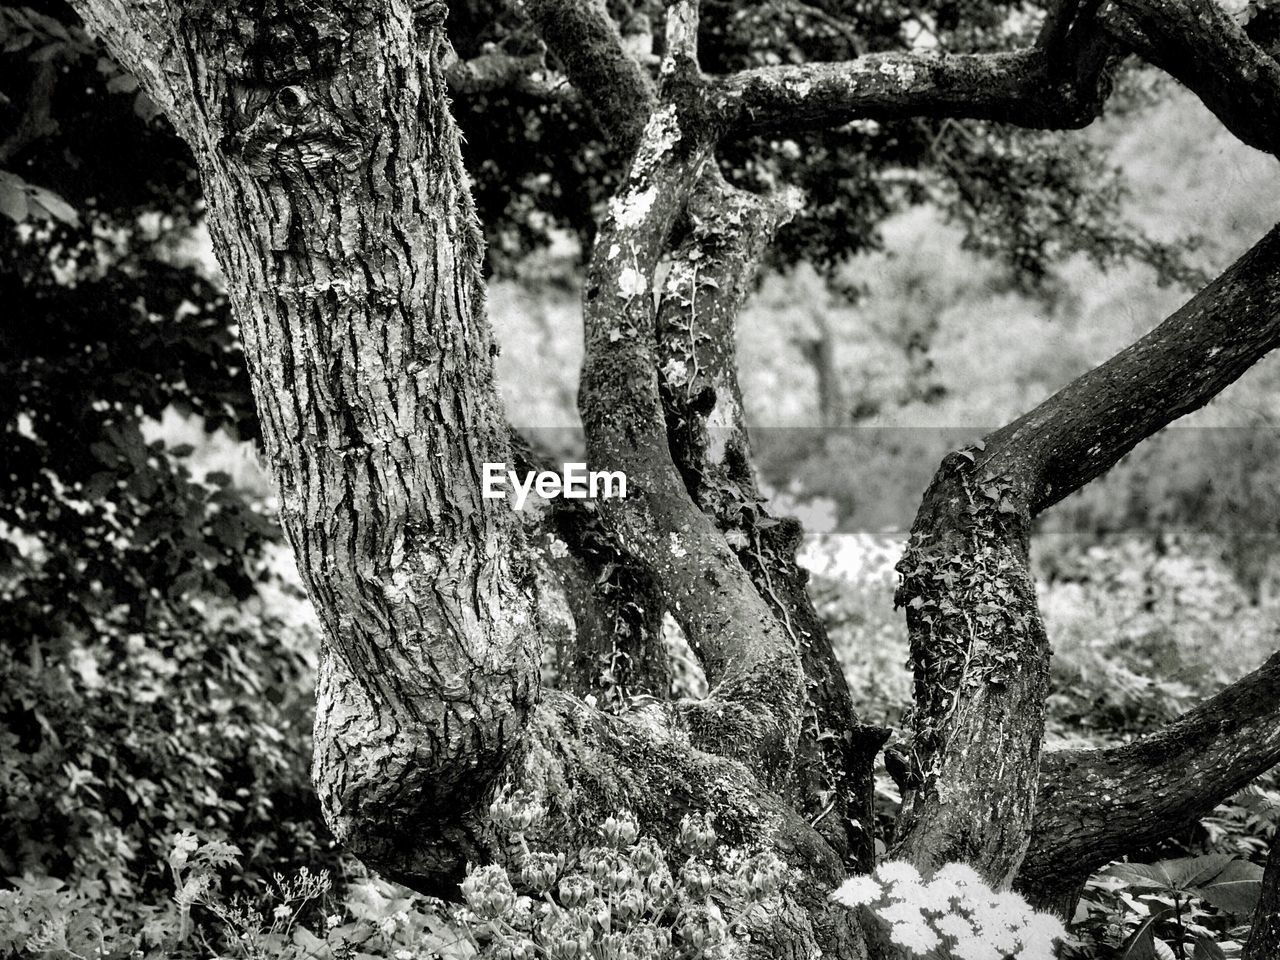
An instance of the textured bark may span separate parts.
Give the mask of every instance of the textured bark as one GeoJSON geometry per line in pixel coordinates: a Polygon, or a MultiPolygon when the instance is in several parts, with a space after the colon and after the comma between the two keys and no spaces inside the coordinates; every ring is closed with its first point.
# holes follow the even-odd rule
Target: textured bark
{"type": "Polygon", "coordinates": [[[1229,12],[1211,0],[1124,0],[1103,8],[1101,22],[1120,42],[1189,87],[1239,140],[1273,155],[1280,155],[1280,65],[1269,53],[1253,43],[1229,12]]]}
{"type": "Polygon", "coordinates": [[[658,358],[670,449],[691,496],[723,533],[798,652],[806,682],[806,708],[789,794],[798,808],[841,853],[866,870],[873,864],[873,761],[888,732],[862,722],[855,711],[841,667],[806,590],[807,575],[794,560],[800,534],[798,523],[768,517],[757,486],[737,372],[735,329],[737,315],[752,286],[760,261],[776,228],[791,217],[802,198],[792,190],[773,198],[761,198],[730,187],[713,171],[705,175],[691,201],[685,235],[673,252],[657,318],[658,358]]]}
{"type": "Polygon", "coordinates": [[[707,120],[737,135],[834,126],[857,119],[891,120],[913,117],[955,117],[995,120],[1036,129],[1069,129],[1085,126],[1099,114],[1109,92],[1107,65],[1109,50],[1099,45],[1083,48],[1077,61],[1062,66],[1042,49],[983,54],[879,53],[839,63],[817,63],[759,68],[708,81],[702,93],[707,120]]]}
{"type": "Polygon", "coordinates": [[[713,693],[707,702],[689,707],[697,743],[728,756],[748,757],[761,763],[766,782],[779,783],[790,770],[798,728],[801,690],[799,663],[789,641],[714,523],[693,503],[669,454],[656,373],[652,281],[663,246],[708,155],[707,147],[684,133],[674,106],[665,106],[652,116],[623,191],[616,197],[597,238],[584,296],[586,351],[579,398],[591,463],[625,471],[630,491],[627,499],[601,501],[601,513],[627,552],[641,560],[661,585],[672,613],[702,661],[713,693]]]}
{"type": "Polygon", "coordinates": [[[420,9],[393,3],[310,9],[303,19],[286,7],[243,18],[223,6],[194,4],[170,11],[170,22],[190,63],[189,139],[202,174],[215,244],[241,328],[268,454],[281,490],[281,520],[326,633],[317,685],[315,780],[326,816],[339,840],[392,874],[429,887],[458,870],[474,843],[466,820],[513,755],[536,697],[540,650],[518,529],[506,504],[481,498],[480,463],[508,460],[507,429],[492,380],[491,345],[479,272],[480,241],[439,70],[443,6],[420,9]]]}
{"type": "Polygon", "coordinates": [[[1273,842],[1263,879],[1262,896],[1255,914],[1249,939],[1243,952],[1243,960],[1273,960],[1280,955],[1280,841],[1273,842]]]}
{"type": "MultiPolygon", "coordinates": [[[[495,388],[480,277],[480,241],[446,99],[444,4],[375,0],[240,9],[201,0],[78,0],[77,7],[171,118],[194,152],[208,197],[211,227],[245,345],[286,531],[326,633],[319,676],[314,777],[337,837],[374,867],[430,893],[451,894],[464,865],[494,852],[486,805],[498,787],[519,786],[549,807],[545,841],[568,850],[593,840],[596,822],[623,806],[635,810],[643,829],[669,839],[685,811],[711,812],[729,843],[776,849],[796,870],[780,909],[760,927],[745,956],[887,959],[895,954],[879,930],[823,899],[850,859],[867,866],[870,836],[844,829],[854,819],[870,825],[870,771],[883,732],[859,722],[794,560],[795,526],[760,512],[733,365],[732,326],[756,259],[788,205],[729,191],[709,173],[718,136],[871,117],[970,116],[1055,128],[1085,123],[1102,105],[1112,48],[1095,34],[1091,5],[1061,5],[1032,51],[948,57],[881,53],[844,64],[777,67],[711,80],[697,70],[695,3],[670,4],[662,91],[626,53],[599,0],[528,3],[528,12],[611,141],[634,159],[599,233],[583,297],[587,345],[580,400],[592,466],[628,472],[631,497],[557,519],[583,574],[598,564],[636,577],[613,586],[645,592],[634,637],[593,618],[619,596],[579,590],[580,658],[632,638],[651,656],[659,592],[700,656],[713,690],[704,702],[639,701],[610,714],[564,692],[539,693],[542,644],[530,550],[506,502],[481,497],[481,463],[514,459],[495,388]],[[678,238],[659,316],[653,285],[678,238]],[[715,209],[700,211],[696,199],[709,183],[715,209]]],[[[1163,829],[1214,802],[1275,757],[1275,661],[1164,731],[1117,750],[1039,758],[1048,651],[1026,562],[1030,518],[1106,469],[1143,438],[1208,400],[1274,345],[1280,332],[1280,233],[1274,232],[1157,330],[979,445],[948,457],[925,498],[902,570],[916,672],[915,770],[904,809],[900,850],[924,867],[965,859],[999,883],[1012,879],[1031,840],[1038,776],[1043,782],[1026,882],[1049,890],[1140,835],[1124,818],[1137,809],[1163,829]]],[[[456,84],[511,80],[529,63],[455,69],[456,84]]],[[[1210,18],[1205,42],[1235,55],[1236,38],[1210,18]]],[[[1242,84],[1251,75],[1225,64],[1213,83],[1242,84]]],[[[1192,30],[1180,6],[1152,13],[1192,30]]]]}
{"type": "Polygon", "coordinates": [[[636,61],[624,51],[617,26],[610,18],[602,0],[525,0],[525,9],[545,43],[561,62],[567,76],[578,89],[586,93],[585,103],[599,127],[617,147],[630,153],[638,144],[646,123],[656,104],[652,83],[636,61]]]}
{"type": "MultiPolygon", "coordinates": [[[[484,861],[495,849],[486,804],[500,784],[525,788],[549,807],[548,834],[561,850],[591,843],[602,816],[629,806],[648,830],[668,839],[687,810],[711,812],[727,841],[778,850],[798,871],[776,917],[765,922],[747,956],[863,955],[854,919],[823,897],[843,872],[838,854],[745,764],[698,749],[712,743],[756,760],[764,743],[778,778],[789,766],[799,671],[789,647],[773,659],[780,628],[754,593],[764,631],[720,632],[721,622],[697,619],[718,695],[701,704],[649,704],[614,718],[559,692],[538,705],[540,634],[531,593],[532,572],[517,522],[504,501],[481,498],[481,462],[511,460],[508,432],[491,379],[492,346],[480,296],[480,244],[444,94],[442,9],[370,3],[337,9],[267,10],[242,18],[219,6],[168,9],[168,24],[186,53],[180,61],[192,92],[184,123],[205,183],[215,244],[245,341],[267,448],[281,489],[281,517],[325,632],[317,695],[315,780],[330,824],[341,841],[376,868],[421,890],[448,895],[468,860],[484,861]]],[[[633,187],[694,181],[704,149],[668,150],[664,141],[637,161],[633,187]]],[[[691,582],[687,609],[738,613],[750,580],[722,541],[709,549],[724,565],[726,584],[707,606],[691,582]]],[[[662,190],[667,214],[614,233],[631,255],[656,257],[683,198],[662,190]]],[[[675,564],[688,577],[715,576],[715,565],[675,564]]],[[[693,522],[707,524],[669,468],[693,522]]],[[[85,5],[87,19],[116,16],[117,7],[85,5]]]]}
{"type": "Polygon", "coordinates": [[[915,680],[912,771],[899,826],[899,853],[928,870],[952,861],[968,861],[997,885],[1011,881],[1021,861],[1031,831],[1048,683],[1048,646],[1028,569],[1027,516],[1007,499],[1007,483],[976,469],[970,457],[957,452],[946,459],[924,498],[899,570],[902,578],[896,602],[906,608],[915,680]]]}
{"type": "Polygon", "coordinates": [[[1051,905],[1071,893],[1097,868],[1195,824],[1225,798],[1280,762],[1280,654],[1275,654],[1263,667],[1237,682],[1166,727],[1132,743],[1103,750],[1062,750],[1045,755],[1034,832],[1018,884],[1037,901],[1051,905]]]}
{"type": "MultiPolygon", "coordinates": [[[[584,697],[591,696],[614,708],[640,695],[668,700],[671,692],[671,670],[661,631],[665,604],[659,585],[646,568],[622,552],[602,522],[596,504],[587,500],[555,499],[548,503],[547,515],[540,520],[541,532],[564,543],[564,556],[549,555],[548,561],[559,581],[559,591],[572,614],[573,630],[559,639],[555,653],[557,689],[584,697]]],[[[514,443],[516,468],[521,471],[550,469],[548,463],[519,438],[514,443]]]]}
{"type": "Polygon", "coordinates": [[[1230,267],[1152,331],[1109,360],[1081,376],[1033,410],[986,438],[986,449],[977,454],[980,468],[1010,478],[1031,514],[1038,514],[1107,470],[1144,439],[1175,420],[1203,406],[1280,343],[1280,229],[1273,229],[1230,267]]]}

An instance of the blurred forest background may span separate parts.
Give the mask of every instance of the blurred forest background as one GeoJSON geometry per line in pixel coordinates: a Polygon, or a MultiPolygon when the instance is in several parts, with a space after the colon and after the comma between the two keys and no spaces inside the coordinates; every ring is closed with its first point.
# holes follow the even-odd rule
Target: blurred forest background
{"type": "MultiPolygon", "coordinates": [[[[330,841],[307,780],[316,629],[274,520],[275,494],[255,452],[253,414],[186,160],[133,85],[62,22],[6,7],[5,91],[41,83],[45,64],[80,63],[94,94],[65,105],[50,147],[32,151],[23,126],[42,120],[6,96],[0,169],[0,402],[5,489],[0,512],[0,956],[228,955],[418,957],[468,955],[436,903],[368,875],[330,841]]],[[[882,244],[827,270],[798,266],[769,274],[740,322],[741,377],[762,473],[779,512],[801,516],[809,531],[804,554],[858,704],[894,724],[911,697],[904,624],[892,604],[899,550],[918,501],[942,454],[1013,418],[1152,327],[1188,295],[1146,263],[1109,263],[1069,251],[1034,279],[982,245],[942,204],[908,203],[882,222],[882,244]]],[[[1046,517],[1034,546],[1043,611],[1055,648],[1050,745],[1121,742],[1175,716],[1275,651],[1280,604],[1280,367],[1271,359],[1046,517]]],[[[1170,82],[1140,73],[1127,109],[1084,132],[1054,136],[1064,155],[1085,145],[1123,175],[1118,210],[1146,235],[1185,254],[1191,273],[1216,274],[1280,219],[1280,169],[1227,134],[1196,100],[1170,82]]],[[[573,450],[580,336],[578,243],[566,231],[551,246],[500,269],[489,298],[511,421],[553,450],[573,450]]],[[[1223,805],[1195,831],[1150,851],[1146,861],[1217,851],[1259,861],[1280,822],[1280,787],[1273,774],[1223,805]]],[[[1114,871],[1094,878],[1076,919],[1071,956],[1108,956],[1155,908],[1114,871]]],[[[1228,945],[1239,916],[1187,894],[1187,916],[1161,935],[1179,945],[1202,929],[1228,945]]],[[[897,798],[889,777],[881,778],[886,815],[897,798]]]]}

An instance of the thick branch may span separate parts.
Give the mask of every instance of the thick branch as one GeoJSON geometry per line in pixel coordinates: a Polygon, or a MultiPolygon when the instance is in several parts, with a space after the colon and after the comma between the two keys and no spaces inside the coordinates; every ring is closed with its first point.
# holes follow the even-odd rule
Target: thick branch
{"type": "Polygon", "coordinates": [[[700,657],[713,690],[709,704],[689,714],[696,741],[728,756],[749,756],[764,764],[766,780],[773,783],[789,771],[799,722],[800,672],[789,638],[759,595],[720,532],[691,499],[669,453],[656,372],[653,276],[673,225],[709,156],[709,147],[681,128],[674,106],[667,105],[652,115],[624,189],[615,197],[596,241],[583,302],[587,345],[579,400],[593,467],[624,470],[630,482],[627,499],[601,501],[601,513],[627,552],[643,560],[662,586],[672,612],[700,657]]]}
{"type": "Polygon", "coordinates": [[[1161,840],[1207,816],[1217,804],[1280,761],[1280,654],[1275,654],[1266,664],[1163,728],[1132,743],[1103,750],[1063,750],[1044,755],[1034,833],[1019,879],[1020,885],[1047,900],[1107,862],[1161,840]]]}
{"type": "Polygon", "coordinates": [[[581,94],[596,123],[614,145],[627,152],[635,149],[656,102],[652,82],[639,65],[623,48],[617,27],[609,16],[601,0],[526,0],[525,9],[548,48],[560,61],[568,78],[581,94]]]}
{"type": "Polygon", "coordinates": [[[1177,419],[1203,406],[1280,342],[1280,228],[1275,228],[1223,273],[1151,332],[1106,362],[1073,381],[1030,412],[985,438],[985,449],[977,454],[979,470],[1010,479],[1018,488],[1018,498],[1034,516],[1106,471],[1141,441],[1177,419]]]}
{"type": "Polygon", "coordinates": [[[757,68],[724,77],[708,78],[702,95],[708,122],[721,123],[734,135],[836,126],[857,119],[891,120],[918,117],[989,119],[1037,129],[1067,129],[1085,126],[1099,114],[1109,89],[1106,73],[1107,50],[1098,44],[1082,45],[1074,62],[1052,67],[1051,52],[1041,49],[981,54],[871,53],[850,61],[757,68]]]}
{"type": "Polygon", "coordinates": [[[1266,51],[1254,44],[1225,8],[1212,0],[1117,0],[1101,11],[1099,20],[1122,43],[1187,86],[1243,142],[1274,155],[1280,155],[1280,64],[1266,51]]]}
{"type": "Polygon", "coordinates": [[[493,380],[492,339],[483,306],[479,235],[441,71],[444,6],[373,2],[298,11],[286,5],[245,12],[218,4],[176,10],[142,0],[128,10],[103,0],[80,6],[157,103],[182,101],[187,120],[178,126],[193,149],[209,203],[211,232],[244,343],[266,447],[281,494],[280,519],[325,632],[318,674],[314,779],[329,826],[356,854],[428,883],[457,869],[464,854],[451,839],[513,759],[538,695],[541,648],[519,526],[505,502],[484,498],[480,464],[508,460],[508,429],[493,380]],[[177,37],[183,57],[165,60],[164,37],[177,37]],[[158,55],[160,67],[136,60],[158,55]]]}

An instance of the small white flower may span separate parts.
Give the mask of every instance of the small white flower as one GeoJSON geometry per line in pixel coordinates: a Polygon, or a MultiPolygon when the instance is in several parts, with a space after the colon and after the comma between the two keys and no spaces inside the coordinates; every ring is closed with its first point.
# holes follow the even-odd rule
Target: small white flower
{"type": "Polygon", "coordinates": [[[868,904],[879,899],[882,893],[881,885],[874,878],[864,875],[849,877],[830,895],[830,899],[851,909],[858,906],[868,904]]]}
{"type": "Polygon", "coordinates": [[[1067,933],[1064,925],[1060,919],[1050,914],[1044,913],[1032,913],[1026,920],[1023,937],[1024,941],[1032,939],[1053,941],[1065,938],[1067,933]]]}
{"type": "Polygon", "coordinates": [[[992,898],[993,906],[1009,915],[1011,919],[1018,924],[1024,923],[1028,917],[1035,912],[1026,899],[1016,892],[1011,890],[997,891],[992,898]]]}
{"type": "Polygon", "coordinates": [[[968,920],[962,915],[955,913],[948,913],[936,920],[934,925],[938,931],[944,935],[957,940],[962,940],[975,937],[975,930],[968,920]]]}
{"type": "Polygon", "coordinates": [[[947,864],[938,870],[934,879],[946,879],[961,887],[977,885],[984,885],[982,879],[972,867],[964,863],[957,862],[947,864]]]}
{"type": "Polygon", "coordinates": [[[1052,941],[1036,937],[1024,938],[1021,950],[1015,956],[1015,960],[1054,960],[1056,952],[1052,941]]]}
{"type": "Polygon", "coordinates": [[[395,952],[395,956],[396,960],[414,960],[415,955],[413,951],[406,949],[402,949],[395,952]]]}
{"type": "Polygon", "coordinates": [[[917,869],[909,863],[902,861],[891,861],[880,864],[876,869],[875,875],[884,882],[891,883],[896,883],[900,881],[912,881],[918,883],[922,880],[917,869]]]}
{"type": "Polygon", "coordinates": [[[618,278],[618,288],[623,297],[630,298],[642,295],[648,290],[648,280],[641,272],[631,267],[624,267],[620,272],[618,278]]]}
{"type": "Polygon", "coordinates": [[[917,909],[925,909],[931,902],[924,884],[909,879],[899,881],[893,885],[891,896],[896,900],[909,905],[917,909]]]}
{"type": "Polygon", "coordinates": [[[337,913],[328,915],[325,922],[327,929],[333,929],[340,925],[342,921],[340,916],[337,913]]]}
{"type": "Polygon", "coordinates": [[[909,904],[901,902],[897,902],[876,911],[878,916],[886,922],[897,925],[927,926],[927,921],[919,909],[909,904]]]}
{"type": "Polygon", "coordinates": [[[979,938],[974,937],[961,940],[954,944],[950,949],[956,960],[1005,960],[999,950],[979,938]]]}
{"type": "Polygon", "coordinates": [[[922,919],[920,923],[896,923],[891,926],[890,937],[892,941],[913,951],[922,954],[932,949],[940,944],[940,939],[934,931],[922,919]]]}
{"type": "Polygon", "coordinates": [[[569,553],[568,547],[563,541],[556,537],[552,537],[550,543],[550,552],[554,558],[559,559],[566,557],[569,553]]]}
{"type": "Polygon", "coordinates": [[[922,908],[931,912],[947,914],[952,910],[951,901],[961,899],[964,894],[962,888],[950,878],[936,878],[924,886],[918,903],[922,908]]]}
{"type": "Polygon", "coordinates": [[[273,915],[277,920],[284,920],[289,918],[293,912],[291,907],[285,904],[281,904],[274,908],[273,915]]]}

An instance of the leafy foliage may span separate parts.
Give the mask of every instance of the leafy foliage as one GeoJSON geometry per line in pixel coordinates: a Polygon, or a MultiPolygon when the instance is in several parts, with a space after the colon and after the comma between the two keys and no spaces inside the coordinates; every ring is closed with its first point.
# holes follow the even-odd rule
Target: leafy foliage
{"type": "Polygon", "coordinates": [[[1156,960],[1169,955],[1181,960],[1238,956],[1241,936],[1247,934],[1247,926],[1241,929],[1234,924],[1249,920],[1260,896],[1262,868],[1228,855],[1212,854],[1161,861],[1150,865],[1131,863],[1115,864],[1091,883],[1077,910],[1075,931],[1087,941],[1126,934],[1117,954],[1122,960],[1156,960]]]}

